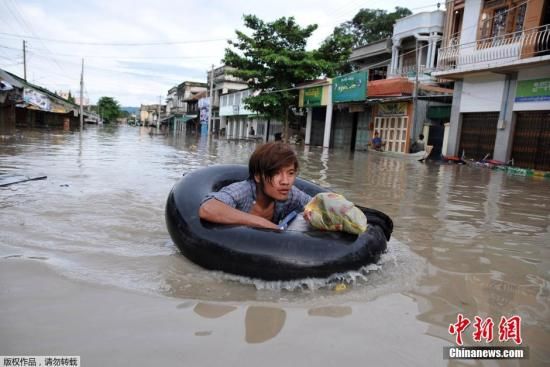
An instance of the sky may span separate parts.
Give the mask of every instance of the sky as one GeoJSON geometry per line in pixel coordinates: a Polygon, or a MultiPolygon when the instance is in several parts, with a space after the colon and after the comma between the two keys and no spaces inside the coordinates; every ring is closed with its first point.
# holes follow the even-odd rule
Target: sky
{"type": "Polygon", "coordinates": [[[78,96],[82,61],[84,58],[84,96],[94,105],[101,96],[113,97],[123,106],[138,106],[146,104],[164,103],[169,89],[184,81],[206,82],[207,71],[213,66],[220,66],[229,39],[235,39],[235,29],[244,30],[243,14],[253,14],[265,21],[272,21],[284,16],[293,16],[302,27],[315,23],[319,26],[308,42],[308,49],[317,48],[323,40],[331,34],[335,26],[352,18],[362,8],[392,10],[397,6],[407,7],[415,13],[437,9],[437,0],[376,0],[368,1],[350,0],[328,1],[323,0],[233,1],[158,0],[154,1],[132,0],[0,0],[0,68],[23,77],[23,39],[26,43],[27,81],[55,91],[70,91],[78,96]]]}

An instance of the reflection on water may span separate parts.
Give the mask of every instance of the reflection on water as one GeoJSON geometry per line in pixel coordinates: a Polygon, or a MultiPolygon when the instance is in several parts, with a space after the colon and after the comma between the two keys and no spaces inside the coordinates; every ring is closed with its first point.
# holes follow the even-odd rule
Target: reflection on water
{"type": "MultiPolygon", "coordinates": [[[[518,314],[523,317],[526,337],[533,341],[530,352],[539,360],[550,359],[543,346],[550,344],[550,301],[550,179],[510,176],[502,172],[468,166],[423,164],[411,159],[359,152],[336,151],[314,147],[297,146],[302,176],[341,193],[358,204],[379,209],[391,216],[395,224],[393,237],[380,265],[361,273],[344,275],[350,279],[350,291],[339,293],[314,281],[297,286],[250,281],[248,285],[219,273],[206,271],[185,260],[171,242],[164,223],[164,206],[169,190],[182,174],[198,167],[219,163],[245,163],[256,145],[251,143],[166,134],[144,128],[89,128],[83,132],[22,130],[12,138],[0,140],[0,173],[1,177],[47,175],[48,180],[23,183],[0,189],[0,244],[0,263],[18,257],[36,257],[66,276],[91,282],[190,299],[200,299],[207,305],[213,301],[267,301],[328,307],[349,302],[367,302],[384,294],[401,293],[413,297],[419,305],[419,318],[429,325],[427,333],[451,341],[446,329],[460,311],[472,318],[477,314],[494,316],[518,314]]],[[[284,310],[276,310],[270,317],[284,322],[284,310]]],[[[209,306],[198,306],[197,313],[216,314],[209,306]]],[[[252,309],[250,318],[257,318],[268,311],[252,309]]],[[[253,331],[250,340],[260,340],[268,335],[253,331]]]]}
{"type": "Polygon", "coordinates": [[[194,309],[194,312],[203,317],[208,318],[218,318],[223,316],[237,309],[233,306],[222,305],[209,303],[198,302],[194,309]]]}
{"type": "Polygon", "coordinates": [[[262,343],[277,336],[283,327],[286,319],[286,313],[282,308],[259,306],[249,306],[246,312],[245,323],[245,339],[247,343],[255,344],[256,343],[262,343]]]}
{"type": "Polygon", "coordinates": [[[352,308],[348,306],[326,306],[322,307],[318,307],[308,310],[308,315],[313,316],[331,317],[335,318],[339,318],[347,316],[352,314],[352,308]]]}

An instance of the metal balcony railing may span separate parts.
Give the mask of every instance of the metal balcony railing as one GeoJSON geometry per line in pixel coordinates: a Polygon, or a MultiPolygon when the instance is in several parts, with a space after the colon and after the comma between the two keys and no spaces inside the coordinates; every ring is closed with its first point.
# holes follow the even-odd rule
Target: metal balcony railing
{"type": "Polygon", "coordinates": [[[395,76],[410,78],[415,78],[417,71],[420,77],[428,76],[430,72],[434,70],[425,65],[421,65],[417,66],[413,64],[414,65],[407,65],[399,67],[398,70],[390,71],[389,76],[392,77],[397,77],[395,76]]]}
{"type": "Polygon", "coordinates": [[[481,63],[485,64],[495,62],[499,64],[503,64],[527,58],[545,55],[550,53],[550,23],[540,27],[483,39],[468,43],[461,44],[459,36],[451,39],[448,46],[439,50],[438,58],[437,71],[446,71],[459,69],[481,63]]]}

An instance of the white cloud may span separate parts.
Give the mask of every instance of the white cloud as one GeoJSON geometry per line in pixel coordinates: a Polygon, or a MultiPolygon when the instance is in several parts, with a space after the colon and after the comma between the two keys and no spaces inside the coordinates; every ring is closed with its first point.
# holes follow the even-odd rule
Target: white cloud
{"type": "MultiPolygon", "coordinates": [[[[114,43],[175,42],[234,38],[236,28],[244,31],[242,14],[254,14],[268,22],[283,16],[294,16],[301,26],[315,23],[320,26],[308,43],[308,47],[315,47],[330,34],[336,25],[352,18],[361,7],[391,9],[405,4],[396,0],[376,1],[347,0],[343,2],[307,0],[280,0],[272,2],[261,2],[240,0],[208,2],[202,1],[180,1],[106,0],[84,1],[52,0],[3,0],[0,4],[0,67],[22,76],[21,57],[21,37],[12,37],[7,34],[26,35],[28,43],[27,79],[52,90],[69,89],[75,94],[79,88],[81,58],[85,57],[85,84],[87,93],[93,103],[103,95],[112,96],[125,106],[137,106],[141,103],[158,103],[158,95],[166,95],[169,88],[185,80],[206,81],[206,73],[213,64],[218,66],[227,45],[225,41],[147,46],[104,45],[100,46],[89,45],[81,42],[114,43]],[[34,38],[68,40],[77,43],[60,43],[34,38]]],[[[437,4],[428,0],[410,0],[405,5],[411,8],[437,4]]]]}

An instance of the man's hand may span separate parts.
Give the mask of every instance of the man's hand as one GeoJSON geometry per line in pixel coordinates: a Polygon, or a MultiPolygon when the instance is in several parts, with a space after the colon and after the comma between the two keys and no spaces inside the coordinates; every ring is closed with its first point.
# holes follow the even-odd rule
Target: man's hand
{"type": "Polygon", "coordinates": [[[228,205],[216,199],[210,199],[202,204],[199,210],[199,218],[215,223],[234,225],[241,225],[258,228],[275,229],[280,229],[277,225],[262,217],[255,215],[243,212],[228,205]]]}

